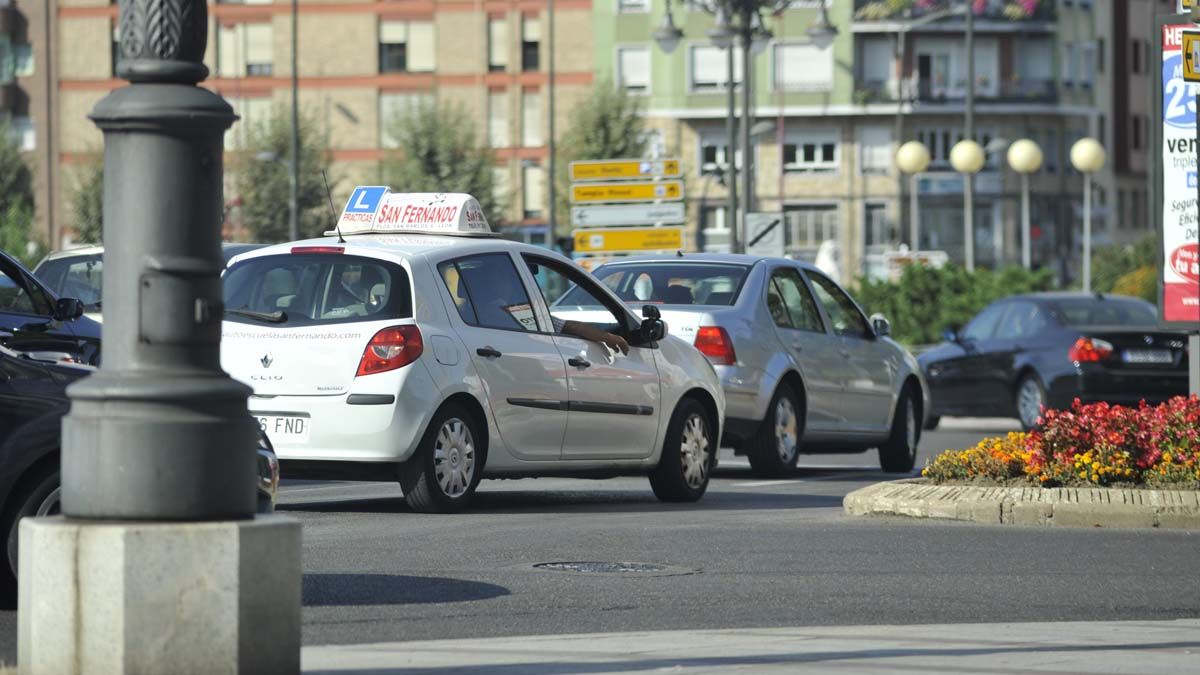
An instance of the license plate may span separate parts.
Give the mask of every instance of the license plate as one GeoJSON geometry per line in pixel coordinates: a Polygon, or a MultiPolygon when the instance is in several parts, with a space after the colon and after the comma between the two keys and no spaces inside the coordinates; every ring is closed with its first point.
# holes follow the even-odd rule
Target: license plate
{"type": "Polygon", "coordinates": [[[1125,350],[1122,355],[1122,359],[1125,363],[1136,364],[1170,364],[1174,363],[1174,354],[1169,350],[1125,350]]]}
{"type": "Polygon", "coordinates": [[[295,416],[256,416],[259,425],[273,444],[289,442],[307,442],[311,431],[311,421],[309,417],[295,416]]]}

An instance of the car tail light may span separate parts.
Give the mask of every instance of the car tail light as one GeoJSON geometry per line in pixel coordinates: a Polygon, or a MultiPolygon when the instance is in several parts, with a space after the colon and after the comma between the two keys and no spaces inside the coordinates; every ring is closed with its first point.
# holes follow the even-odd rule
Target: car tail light
{"type": "Polygon", "coordinates": [[[728,334],[724,328],[713,326],[702,326],[697,331],[694,346],[714,364],[719,365],[734,365],[736,361],[736,355],[731,341],[728,334]]]}
{"type": "Polygon", "coordinates": [[[407,325],[387,328],[380,331],[373,336],[363,353],[356,375],[361,376],[390,371],[406,366],[416,360],[423,353],[423,342],[418,326],[407,325]]]}
{"type": "Polygon", "coordinates": [[[345,248],[338,246],[297,246],[290,249],[291,254],[340,254],[344,253],[345,248]]]}
{"type": "Polygon", "coordinates": [[[1103,361],[1113,354],[1114,348],[1112,344],[1100,339],[1085,337],[1081,337],[1069,348],[1068,357],[1071,361],[1078,363],[1103,361]]]}

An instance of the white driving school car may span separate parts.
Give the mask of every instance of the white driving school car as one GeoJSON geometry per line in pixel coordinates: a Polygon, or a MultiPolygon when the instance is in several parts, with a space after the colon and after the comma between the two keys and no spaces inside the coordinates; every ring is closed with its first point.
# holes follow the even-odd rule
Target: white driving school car
{"type": "Polygon", "coordinates": [[[547,250],[494,237],[475,199],[464,194],[400,194],[383,187],[356,187],[334,231],[321,239],[265,247],[234,258],[224,276],[226,314],[222,342],[222,367],[255,390],[248,404],[273,443],[285,477],[399,481],[409,505],[417,511],[442,512],[464,508],[482,477],[648,475],[655,494],[664,501],[694,501],[705,493],[723,423],[724,395],[712,365],[688,343],[669,335],[653,306],[639,320],[618,298],[570,260],[547,250]],[[555,315],[554,300],[576,286],[605,310],[584,318],[555,315]],[[628,340],[628,355],[568,333],[582,325],[592,338],[597,328],[628,340]]]}

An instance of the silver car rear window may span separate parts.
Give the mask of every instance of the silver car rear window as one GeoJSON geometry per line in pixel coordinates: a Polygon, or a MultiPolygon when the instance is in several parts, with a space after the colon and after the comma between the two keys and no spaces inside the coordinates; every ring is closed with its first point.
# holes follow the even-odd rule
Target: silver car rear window
{"type": "MultiPolygon", "coordinates": [[[[603,266],[596,270],[595,276],[627,303],[721,306],[731,306],[736,302],[749,268],[744,265],[721,263],[646,262],[603,266]]],[[[574,304],[565,297],[561,304],[574,304]]]]}

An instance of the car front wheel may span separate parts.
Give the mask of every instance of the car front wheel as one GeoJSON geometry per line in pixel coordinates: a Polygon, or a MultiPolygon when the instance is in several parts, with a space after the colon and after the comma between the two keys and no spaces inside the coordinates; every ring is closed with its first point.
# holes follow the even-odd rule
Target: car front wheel
{"type": "Polygon", "coordinates": [[[1027,374],[1019,383],[1016,392],[1016,406],[1019,420],[1024,430],[1029,431],[1036,427],[1045,403],[1045,390],[1036,376],[1027,374]]]}
{"type": "Polygon", "coordinates": [[[760,475],[768,477],[788,475],[794,471],[797,463],[804,426],[803,411],[797,396],[789,386],[781,384],[770,404],[767,416],[756,435],[751,441],[747,455],[753,471],[760,475]]]}
{"type": "Polygon", "coordinates": [[[484,438],[473,415],[458,404],[447,404],[434,417],[414,456],[400,468],[400,482],[407,504],[415,511],[423,513],[451,513],[461,511],[468,505],[481,477],[484,449],[484,438]]]}
{"type": "Polygon", "coordinates": [[[900,396],[894,416],[891,432],[886,442],[879,447],[880,464],[883,471],[890,473],[906,473],[911,472],[915,464],[921,428],[917,413],[917,407],[911,389],[905,389],[900,396]]]}
{"type": "Polygon", "coordinates": [[[650,475],[650,483],[655,494],[660,500],[668,502],[695,502],[702,497],[708,486],[715,448],[713,432],[706,410],[697,400],[686,398],[679,403],[668,427],[662,454],[658,465],[650,475]]]}
{"type": "Polygon", "coordinates": [[[34,475],[17,487],[17,492],[9,510],[4,515],[2,526],[6,537],[5,550],[8,564],[3,571],[4,580],[10,583],[16,579],[18,564],[18,537],[20,520],[25,517],[38,517],[56,515],[61,511],[60,494],[60,473],[56,467],[34,475]]]}

